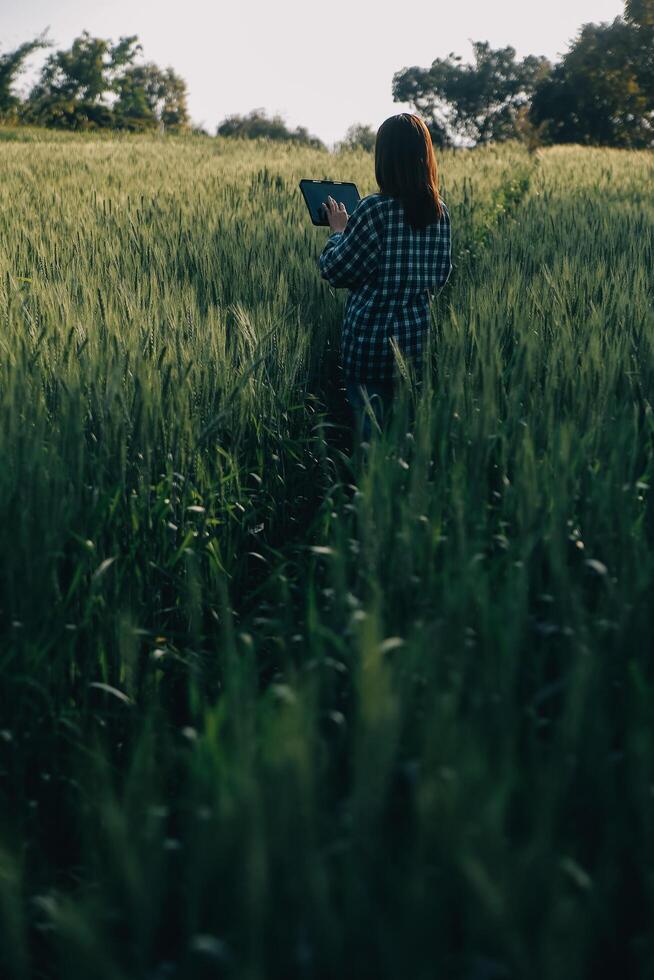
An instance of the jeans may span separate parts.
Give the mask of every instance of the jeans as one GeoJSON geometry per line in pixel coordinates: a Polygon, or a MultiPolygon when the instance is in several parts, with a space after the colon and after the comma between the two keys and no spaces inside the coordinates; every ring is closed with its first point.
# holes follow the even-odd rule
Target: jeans
{"type": "Polygon", "coordinates": [[[363,397],[362,388],[366,391],[376,420],[381,427],[385,416],[389,410],[393,395],[393,380],[376,382],[362,382],[346,381],[346,396],[355,416],[355,429],[362,442],[369,442],[372,432],[373,424],[371,420],[363,397]]]}

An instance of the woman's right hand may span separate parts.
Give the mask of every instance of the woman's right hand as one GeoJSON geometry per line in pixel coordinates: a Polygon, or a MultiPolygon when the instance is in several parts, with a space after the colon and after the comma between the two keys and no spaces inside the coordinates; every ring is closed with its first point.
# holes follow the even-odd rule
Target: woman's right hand
{"type": "Polygon", "coordinates": [[[337,203],[333,197],[328,196],[327,200],[324,205],[327,215],[329,225],[332,232],[343,232],[349,219],[344,203],[337,203]]]}

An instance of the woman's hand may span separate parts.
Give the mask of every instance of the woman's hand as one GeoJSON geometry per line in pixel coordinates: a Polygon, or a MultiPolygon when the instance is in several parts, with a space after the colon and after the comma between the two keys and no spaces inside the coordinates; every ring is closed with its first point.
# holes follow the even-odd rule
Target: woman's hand
{"type": "Polygon", "coordinates": [[[328,196],[327,200],[324,205],[326,212],[329,225],[332,232],[343,232],[347,224],[348,216],[344,203],[337,203],[333,197],[328,196]]]}

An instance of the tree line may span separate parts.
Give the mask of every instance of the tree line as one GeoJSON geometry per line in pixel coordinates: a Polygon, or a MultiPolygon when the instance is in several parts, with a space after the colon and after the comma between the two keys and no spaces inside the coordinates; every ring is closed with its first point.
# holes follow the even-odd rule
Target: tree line
{"type": "Polygon", "coordinates": [[[465,64],[454,54],[433,61],[429,68],[407,67],[394,74],[392,92],[395,101],[409,103],[426,121],[438,146],[473,145],[519,137],[531,144],[574,143],[632,148],[654,147],[654,0],[626,0],[624,17],[617,17],[612,23],[584,24],[560,63],[553,65],[544,57],[528,56],[518,61],[514,47],[492,49],[487,42],[473,42],[473,62],[465,64]]]}
{"type": "Polygon", "coordinates": [[[52,52],[45,60],[38,78],[25,100],[15,94],[16,82],[29,57],[38,50],[49,47],[50,43],[44,34],[0,56],[0,119],[6,122],[21,122],[49,127],[77,130],[107,128],[131,131],[142,131],[162,126],[175,131],[187,129],[190,125],[186,82],[170,67],[162,69],[154,63],[141,60],[142,48],[136,35],[121,37],[116,44],[108,39],[93,37],[85,30],[67,50],[52,52]]]}
{"type": "MultiPolygon", "coordinates": [[[[556,143],[576,143],[633,148],[654,148],[654,0],[626,0],[624,15],[609,23],[583,25],[562,60],[553,65],[546,57],[530,55],[519,60],[513,47],[493,49],[487,42],[473,41],[473,60],[467,63],[455,53],[434,60],[430,67],[404,67],[392,77],[393,100],[410,105],[426,122],[438,147],[481,144],[519,138],[532,147],[556,143]]],[[[136,36],[122,37],[117,43],[82,32],[69,49],[49,54],[39,78],[24,100],[15,95],[15,83],[29,56],[50,44],[44,34],[0,57],[0,119],[73,129],[110,128],[137,131],[158,127],[178,131],[190,129],[186,82],[172,69],[141,60],[142,48],[136,36]]],[[[230,115],[216,128],[219,136],[282,140],[315,147],[324,145],[304,127],[289,128],[280,115],[268,116],[261,108],[244,115],[230,115]]],[[[373,149],[376,135],[370,126],[355,123],[337,147],[373,149]]]]}

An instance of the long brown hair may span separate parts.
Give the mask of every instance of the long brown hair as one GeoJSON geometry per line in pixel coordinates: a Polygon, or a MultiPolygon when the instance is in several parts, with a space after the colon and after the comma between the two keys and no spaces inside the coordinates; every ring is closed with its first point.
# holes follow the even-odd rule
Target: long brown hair
{"type": "Polygon", "coordinates": [[[375,150],[375,173],[380,192],[401,200],[407,221],[416,230],[425,228],[429,224],[439,221],[444,214],[439,192],[438,170],[430,132],[421,118],[409,113],[402,113],[390,117],[384,121],[377,132],[375,150]]]}

